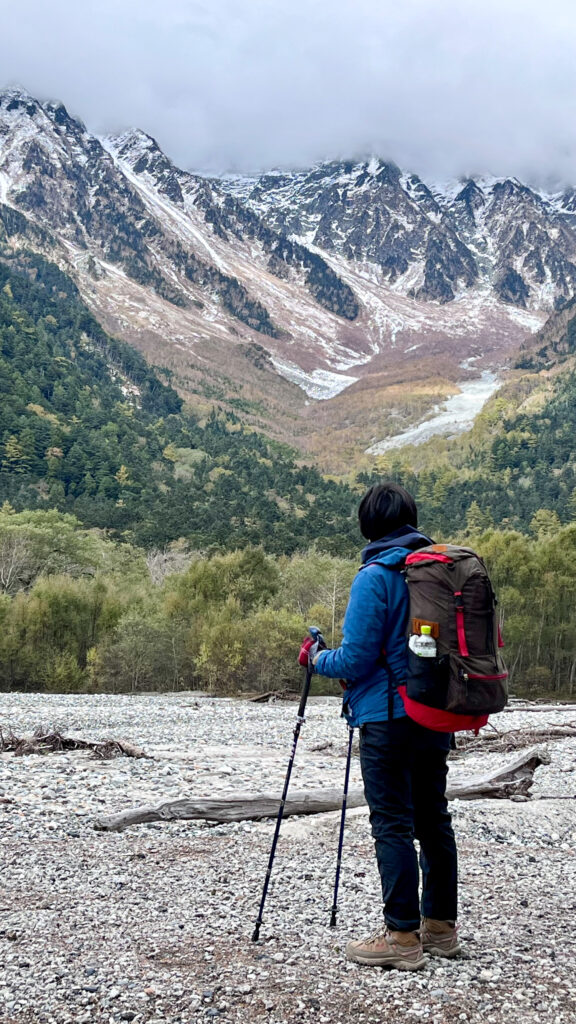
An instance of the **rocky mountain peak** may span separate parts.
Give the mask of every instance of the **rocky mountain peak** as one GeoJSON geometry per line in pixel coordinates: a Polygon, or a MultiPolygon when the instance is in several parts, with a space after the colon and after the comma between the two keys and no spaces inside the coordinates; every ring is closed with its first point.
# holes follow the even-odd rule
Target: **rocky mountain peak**
{"type": "Polygon", "coordinates": [[[85,126],[79,118],[70,115],[63,103],[49,101],[41,103],[20,87],[13,87],[0,91],[0,132],[5,136],[11,131],[15,137],[28,136],[32,133],[36,133],[36,142],[45,148],[53,133],[59,137],[70,140],[88,136],[85,126]]]}
{"type": "Polygon", "coordinates": [[[71,133],[77,136],[87,136],[86,128],[83,122],[79,118],[71,116],[62,102],[56,103],[47,103],[43,105],[43,110],[52,121],[61,134],[71,133]]]}
{"type": "Polygon", "coordinates": [[[485,193],[473,179],[469,179],[464,185],[462,189],[455,198],[454,203],[462,203],[468,208],[474,210],[483,207],[487,201],[485,193]]]}
{"type": "Polygon", "coordinates": [[[108,149],[123,157],[137,158],[142,152],[155,153],[161,153],[159,145],[152,136],[140,129],[130,128],[117,135],[106,136],[105,140],[108,149]]]}
{"type": "Polygon", "coordinates": [[[40,103],[24,89],[19,86],[11,86],[0,91],[0,109],[8,113],[18,112],[20,115],[24,114],[29,117],[33,117],[41,108],[40,103]]]}
{"type": "Polygon", "coordinates": [[[109,136],[104,141],[106,147],[123,168],[151,182],[163,194],[172,201],[181,205],[184,201],[179,178],[179,172],[163,152],[154,138],[143,131],[131,129],[118,136],[109,136]]]}

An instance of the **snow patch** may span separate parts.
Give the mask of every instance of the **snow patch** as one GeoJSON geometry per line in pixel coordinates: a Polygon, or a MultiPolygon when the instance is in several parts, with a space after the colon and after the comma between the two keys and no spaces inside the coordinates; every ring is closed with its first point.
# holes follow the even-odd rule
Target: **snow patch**
{"type": "Polygon", "coordinates": [[[541,310],[539,313],[510,306],[507,311],[510,319],[534,333],[542,327],[544,318],[541,310]]]}
{"type": "Polygon", "coordinates": [[[459,384],[460,391],[445,402],[432,408],[434,415],[429,419],[398,434],[373,445],[366,450],[366,454],[379,455],[391,449],[399,448],[409,444],[419,445],[436,435],[440,435],[450,437],[463,432],[471,428],[476,417],[492,394],[499,388],[500,381],[496,374],[489,370],[484,370],[479,379],[459,384]]]}
{"type": "Polygon", "coordinates": [[[327,400],[335,396],[357,381],[357,377],[338,374],[327,370],[317,369],[308,373],[295,364],[272,356],[272,362],[277,371],[283,376],[300,387],[309,396],[318,400],[327,400]]]}

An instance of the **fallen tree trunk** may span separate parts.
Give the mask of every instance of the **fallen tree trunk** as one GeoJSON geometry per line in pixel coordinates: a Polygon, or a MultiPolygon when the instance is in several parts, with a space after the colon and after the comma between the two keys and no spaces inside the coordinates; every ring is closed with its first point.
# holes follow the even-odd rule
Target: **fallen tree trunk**
{"type": "Polygon", "coordinates": [[[532,785],[535,770],[542,765],[549,764],[551,759],[546,751],[534,748],[525,752],[515,760],[495,771],[481,776],[464,779],[460,781],[449,782],[447,792],[448,799],[510,798],[517,796],[527,796],[532,785]]]}
{"type": "MultiPolygon", "coordinates": [[[[185,797],[155,805],[146,805],[125,810],[96,820],[93,827],[98,831],[112,831],[119,832],[132,825],[160,821],[191,820],[204,820],[221,823],[276,817],[279,809],[279,797],[271,794],[232,794],[211,798],[185,797]]],[[[486,775],[454,782],[448,786],[447,794],[449,799],[471,799],[525,797],[531,787],[535,770],[541,765],[549,763],[549,756],[539,749],[526,752],[508,765],[486,775]]],[[[295,792],[287,797],[283,816],[315,814],[340,809],[342,801],[342,789],[332,788],[295,792]]],[[[348,792],[347,804],[349,808],[363,805],[365,801],[363,789],[355,788],[348,792]]]]}

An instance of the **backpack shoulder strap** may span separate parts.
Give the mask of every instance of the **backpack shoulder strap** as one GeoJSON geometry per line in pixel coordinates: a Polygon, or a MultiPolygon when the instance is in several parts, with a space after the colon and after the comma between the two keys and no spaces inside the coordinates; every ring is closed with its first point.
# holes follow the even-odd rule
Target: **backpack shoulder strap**
{"type": "MultiPolygon", "coordinates": [[[[394,696],[397,689],[397,679],[388,661],[385,649],[381,650],[381,664],[386,670],[388,677],[388,721],[394,720],[394,696]]],[[[404,572],[407,559],[403,559],[396,564],[384,565],[381,562],[375,561],[363,564],[360,569],[364,570],[377,567],[383,570],[387,569],[393,572],[404,572]]]]}

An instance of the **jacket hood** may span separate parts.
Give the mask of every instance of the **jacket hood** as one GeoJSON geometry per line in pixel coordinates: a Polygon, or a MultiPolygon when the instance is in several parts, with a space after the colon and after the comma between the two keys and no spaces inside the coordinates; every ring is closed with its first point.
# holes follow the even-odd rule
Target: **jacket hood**
{"type": "Polygon", "coordinates": [[[378,540],[370,542],[362,551],[362,565],[375,561],[385,564],[396,564],[404,559],[406,550],[411,551],[433,544],[433,540],[411,526],[403,526],[378,540]]]}

